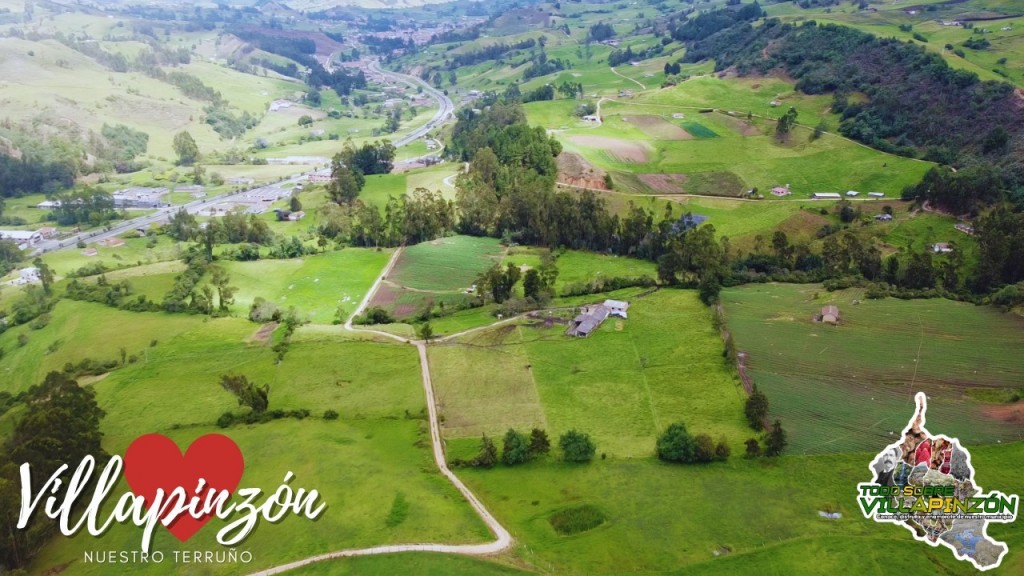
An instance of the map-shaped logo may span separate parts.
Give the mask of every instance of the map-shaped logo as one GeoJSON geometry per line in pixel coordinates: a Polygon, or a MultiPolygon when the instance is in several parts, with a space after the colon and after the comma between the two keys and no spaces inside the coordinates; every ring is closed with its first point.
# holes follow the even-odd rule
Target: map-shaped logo
{"type": "Polygon", "coordinates": [[[1009,548],[1005,543],[994,540],[986,534],[988,522],[1012,522],[1016,519],[1019,497],[998,492],[983,493],[975,481],[975,473],[970,456],[956,438],[931,435],[924,426],[927,403],[925,393],[916,394],[917,412],[911,419],[900,441],[885,448],[869,466],[875,481],[858,485],[858,503],[865,517],[876,521],[902,525],[912,533],[915,539],[936,547],[942,545],[950,548],[958,559],[969,561],[978,569],[983,571],[998,567],[1009,548]]]}

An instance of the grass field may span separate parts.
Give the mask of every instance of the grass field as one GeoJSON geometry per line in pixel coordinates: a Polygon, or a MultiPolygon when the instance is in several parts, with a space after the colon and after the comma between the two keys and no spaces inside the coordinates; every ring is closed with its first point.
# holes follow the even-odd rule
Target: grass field
{"type": "Polygon", "coordinates": [[[254,262],[226,262],[220,263],[231,275],[231,285],[238,288],[232,310],[236,315],[247,316],[250,304],[257,297],[262,297],[277,304],[282,310],[294,306],[302,316],[316,323],[331,323],[339,306],[351,314],[362,299],[389,259],[391,251],[353,248],[290,260],[262,260],[254,262]]]}
{"type": "Polygon", "coordinates": [[[1020,424],[986,414],[985,406],[969,399],[971,389],[1019,389],[1024,362],[1018,352],[1022,342],[1022,319],[990,308],[942,300],[862,300],[858,306],[851,303],[864,297],[856,291],[829,293],[816,285],[801,286],[768,284],[729,289],[722,293],[728,323],[739,350],[748,353],[750,376],[769,398],[772,415],[781,418],[790,437],[793,453],[814,453],[864,449],[890,440],[904,426],[916,391],[929,393],[929,429],[941,429],[971,445],[1022,439],[1020,424]],[[843,322],[837,327],[812,322],[812,316],[828,303],[839,305],[843,322]]]}
{"type": "Polygon", "coordinates": [[[53,269],[56,276],[64,276],[83,267],[101,263],[109,269],[129,268],[145,264],[150,264],[179,259],[185,245],[165,236],[155,236],[156,244],[149,248],[150,238],[126,237],[124,246],[110,247],[103,244],[90,243],[86,246],[97,251],[96,256],[86,256],[81,249],[72,248],[47,253],[42,259],[53,269]]]}
{"type": "MultiPolygon", "coordinates": [[[[490,535],[454,489],[433,467],[425,439],[424,400],[416,354],[411,347],[340,338],[335,331],[296,339],[282,363],[275,363],[268,345],[246,342],[258,326],[240,319],[209,320],[195,316],[118,312],[97,304],[61,302],[48,326],[31,333],[28,345],[17,349],[11,344],[24,326],[0,335],[0,344],[7,352],[2,362],[4,389],[13,392],[40,381],[44,373],[87,355],[100,359],[116,358],[121,345],[139,359],[101,378],[82,379],[96,389],[98,404],[108,413],[101,424],[107,451],[120,454],[142,432],[163,432],[183,445],[210,431],[226,433],[241,445],[248,468],[241,484],[273,491],[289,469],[297,474],[295,486],[318,489],[330,506],[321,521],[308,524],[292,518],[277,526],[265,524],[242,546],[254,553],[253,569],[346,547],[410,541],[481,542],[490,535]],[[213,425],[223,411],[242,412],[234,398],[216,383],[220,373],[242,373],[262,384],[270,384],[271,409],[312,411],[306,422],[289,419],[223,430],[213,425]],[[389,503],[401,492],[409,508],[402,522],[388,524],[389,503]],[[65,342],[54,354],[43,352],[54,338],[65,342]],[[326,408],[341,414],[337,421],[321,420],[326,408]],[[311,458],[311,454],[330,454],[330,458],[311,458]],[[157,338],[155,346],[143,344],[157,338]]],[[[33,574],[71,562],[67,574],[106,574],[109,566],[81,564],[82,551],[96,548],[96,541],[87,535],[72,539],[56,538],[38,557],[33,574]]],[[[217,547],[212,541],[220,521],[214,521],[185,546],[159,530],[154,548],[163,551],[217,547]]],[[[103,546],[129,550],[138,545],[139,532],[133,528],[118,527],[105,534],[103,546]]],[[[156,568],[155,573],[178,573],[173,563],[156,568]]],[[[238,573],[231,565],[216,567],[214,574],[238,573]]],[[[0,418],[0,430],[10,425],[10,418],[0,418]]]]}
{"type": "MultiPolygon", "coordinates": [[[[581,466],[547,462],[488,470],[466,470],[460,473],[523,544],[516,549],[515,556],[546,574],[725,574],[817,575],[827,571],[878,575],[902,573],[924,576],[934,574],[966,575],[977,573],[970,564],[955,560],[950,550],[916,543],[905,529],[892,525],[879,525],[863,518],[856,504],[856,483],[870,478],[867,465],[875,453],[810,456],[788,456],[772,460],[747,460],[735,454],[727,463],[702,466],[671,466],[650,459],[597,461],[581,466]],[[559,510],[585,504],[597,506],[608,520],[595,529],[571,536],[559,536],[547,519],[559,510]],[[817,516],[820,509],[840,511],[843,519],[832,521],[817,516]]],[[[968,446],[982,487],[1018,493],[1024,489],[1016,464],[1024,454],[1024,443],[1003,446],[968,446]]],[[[1017,574],[1024,565],[1024,532],[1019,524],[990,525],[989,536],[1009,543],[1010,551],[994,574],[1017,574]]]]}
{"type": "Polygon", "coordinates": [[[634,176],[638,174],[681,174],[689,177],[682,190],[693,195],[738,196],[755,187],[763,193],[776,186],[790,184],[794,199],[808,199],[813,192],[857,190],[885,192],[889,197],[896,197],[905,185],[916,183],[932,164],[882,153],[828,132],[812,141],[812,127],[822,122],[834,130],[837,118],[828,113],[829,99],[795,93],[791,84],[772,78],[731,78],[697,77],[675,87],[644,92],[631,99],[606,100],[601,106],[602,126],[586,126],[572,114],[574,101],[533,102],[526,106],[529,122],[552,130],[567,151],[579,154],[588,162],[609,172],[624,191],[636,193],[660,193],[634,176]],[[665,140],[652,137],[636,125],[637,118],[656,116],[673,126],[687,130],[695,138],[682,140],[665,140]],[[792,132],[787,141],[779,142],[774,135],[774,119],[790,106],[798,108],[801,127],[792,132]],[[767,104],[774,99],[782,100],[782,106],[774,109],[767,104]],[[710,108],[737,114],[698,112],[710,108]],[[646,145],[647,151],[632,150],[639,145],[646,145]],[[755,116],[749,121],[745,118],[750,111],[755,116]],[[840,164],[844,170],[831,169],[840,164]]]}
{"type": "Polygon", "coordinates": [[[491,560],[485,560],[452,555],[444,555],[432,553],[414,553],[410,554],[384,555],[353,558],[320,563],[289,572],[297,576],[371,576],[375,575],[390,576],[396,574],[415,574],[421,576],[498,576],[531,574],[532,572],[503,565],[491,560]]]}
{"type": "MultiPolygon", "coordinates": [[[[598,332],[583,340],[564,336],[565,326],[509,325],[460,338],[456,343],[435,345],[430,348],[432,375],[445,419],[443,428],[447,438],[476,437],[481,433],[500,435],[510,426],[525,428],[546,423],[549,434],[555,436],[573,428],[591,433],[600,451],[611,457],[639,457],[653,454],[655,436],[672,422],[682,418],[694,433],[706,432],[717,438],[724,434],[735,447],[750,434],[741,420],[742,394],[738,382],[721,360],[721,340],[710,324],[709,314],[692,292],[663,291],[632,302],[629,320],[607,320],[598,332]]],[[[601,300],[601,296],[591,296],[588,301],[601,300]]]]}

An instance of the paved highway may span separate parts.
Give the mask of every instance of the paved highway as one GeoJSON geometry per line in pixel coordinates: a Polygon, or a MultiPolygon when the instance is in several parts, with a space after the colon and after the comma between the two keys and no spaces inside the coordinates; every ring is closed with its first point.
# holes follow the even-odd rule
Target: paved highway
{"type": "MultiPolygon", "coordinates": [[[[155,223],[165,221],[179,209],[183,208],[193,215],[211,206],[227,201],[248,191],[240,191],[220,195],[182,205],[164,208],[152,214],[119,222],[104,230],[87,231],[66,238],[44,241],[37,245],[31,254],[33,256],[64,248],[75,247],[79,241],[97,242],[126,233],[139,228],[146,228],[155,223]]],[[[372,71],[408,85],[422,87],[424,92],[436,100],[439,105],[439,109],[432,119],[422,126],[393,141],[395,148],[405,146],[417,140],[452,117],[454,105],[451,99],[419,78],[382,69],[375,61],[368,66],[372,71]]],[[[279,182],[265,186],[254,190],[301,182],[305,177],[305,173],[299,173],[279,182]]]]}
{"type": "Polygon", "coordinates": [[[434,88],[418,77],[394,72],[380,68],[378,62],[373,62],[368,67],[373,72],[391,77],[396,80],[414,87],[421,87],[426,94],[438,101],[440,108],[431,120],[421,127],[393,142],[396,147],[404,146],[422,137],[448,119],[452,117],[454,110],[454,105],[451,99],[442,92],[434,88]]]}

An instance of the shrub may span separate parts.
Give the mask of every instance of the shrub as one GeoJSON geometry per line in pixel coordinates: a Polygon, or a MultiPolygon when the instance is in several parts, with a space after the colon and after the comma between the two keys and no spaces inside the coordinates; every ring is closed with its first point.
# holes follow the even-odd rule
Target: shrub
{"type": "Polygon", "coordinates": [[[218,419],[216,423],[218,427],[223,428],[228,428],[233,424],[235,420],[235,416],[230,412],[224,412],[218,419]]]}
{"type": "Polygon", "coordinates": [[[261,323],[267,323],[273,321],[280,321],[283,312],[272,302],[268,301],[261,297],[256,297],[251,305],[249,315],[249,319],[254,322],[261,323]]]}
{"type": "Polygon", "coordinates": [[[656,441],[656,451],[658,458],[664,461],[688,463],[693,462],[695,449],[693,438],[688,433],[684,423],[680,421],[670,425],[662,435],[656,441]]]}
{"type": "Polygon", "coordinates": [[[715,447],[712,438],[707,434],[698,434],[694,439],[694,461],[700,463],[708,463],[714,460],[715,454],[715,447]]]}
{"type": "Polygon", "coordinates": [[[503,441],[502,462],[507,465],[511,466],[528,462],[530,458],[530,442],[527,436],[510,428],[506,433],[503,441]]]}
{"type": "Polygon", "coordinates": [[[583,505],[577,507],[566,509],[553,514],[549,519],[549,523],[556,532],[563,535],[570,535],[585,532],[603,524],[606,518],[598,508],[592,505],[583,505]]]}
{"type": "Polygon", "coordinates": [[[755,458],[761,455],[761,451],[760,444],[756,438],[751,438],[746,440],[745,445],[746,448],[745,455],[747,458],[755,458]]]}
{"type": "Polygon", "coordinates": [[[340,417],[337,411],[328,409],[324,412],[323,419],[326,420],[336,420],[340,417]]]}
{"type": "Polygon", "coordinates": [[[592,460],[596,451],[596,447],[588,434],[571,430],[560,437],[559,444],[566,462],[588,462],[592,460]]]}
{"type": "Polygon", "coordinates": [[[731,450],[724,436],[721,436],[718,441],[717,445],[715,447],[715,459],[721,461],[726,461],[729,457],[731,453],[731,450]]]}

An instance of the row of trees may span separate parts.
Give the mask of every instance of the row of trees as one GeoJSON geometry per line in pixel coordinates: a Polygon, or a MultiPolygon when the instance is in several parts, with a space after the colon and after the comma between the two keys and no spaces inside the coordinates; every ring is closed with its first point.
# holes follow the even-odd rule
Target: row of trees
{"type": "MultiPolygon", "coordinates": [[[[480,450],[477,456],[467,461],[456,459],[451,462],[452,466],[466,466],[484,468],[492,468],[500,462],[508,466],[520,465],[549,454],[551,445],[548,435],[543,429],[535,428],[528,435],[511,428],[504,434],[502,450],[500,456],[496,444],[486,434],[482,436],[480,450]]],[[[596,446],[588,434],[574,430],[570,430],[559,437],[559,445],[565,462],[583,463],[591,461],[596,453],[596,446]]]]}

